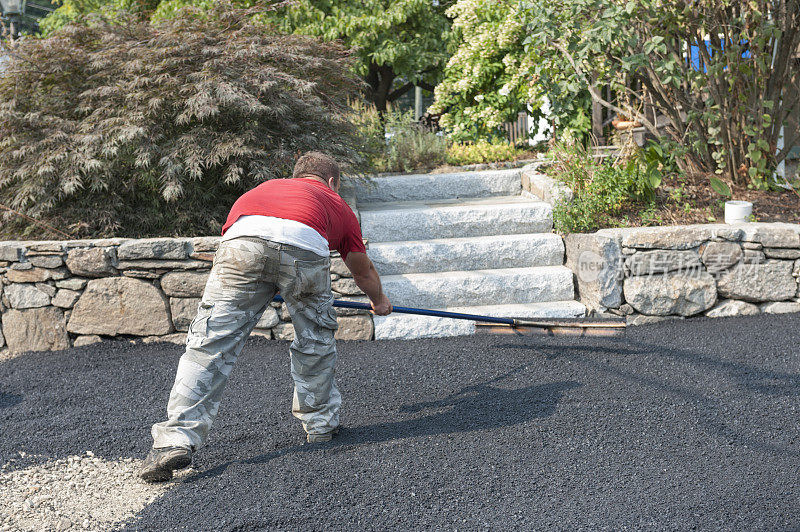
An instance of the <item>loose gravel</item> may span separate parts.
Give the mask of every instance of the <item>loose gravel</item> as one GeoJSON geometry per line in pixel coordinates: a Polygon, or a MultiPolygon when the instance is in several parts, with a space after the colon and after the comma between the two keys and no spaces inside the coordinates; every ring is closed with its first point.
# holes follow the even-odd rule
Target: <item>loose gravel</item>
{"type": "Polygon", "coordinates": [[[342,433],[333,443],[302,445],[303,432],[290,414],[291,391],[286,342],[250,339],[233,373],[208,445],[195,455],[194,469],[168,485],[146,485],[133,477],[133,469],[150,447],[149,426],[162,418],[181,348],[168,344],[133,345],[112,341],[55,353],[28,354],[0,362],[0,515],[14,517],[6,528],[72,529],[189,530],[376,530],[413,529],[479,530],[509,528],[548,530],[794,530],[800,528],[800,492],[797,481],[800,462],[800,314],[729,319],[672,321],[630,329],[623,339],[488,336],[401,342],[340,342],[338,381],[344,397],[342,433]]]}
{"type": "MultiPolygon", "coordinates": [[[[29,531],[108,530],[131,518],[177,482],[178,478],[169,483],[153,486],[145,485],[137,479],[136,472],[141,461],[130,458],[115,460],[105,460],[88,451],[82,455],[69,456],[63,459],[42,460],[42,456],[29,456],[22,452],[19,457],[4,464],[0,473],[0,503],[3,510],[0,514],[0,531],[29,531]],[[34,464],[19,468],[21,462],[34,464]]],[[[182,478],[194,472],[189,470],[180,473],[182,478]]]]}

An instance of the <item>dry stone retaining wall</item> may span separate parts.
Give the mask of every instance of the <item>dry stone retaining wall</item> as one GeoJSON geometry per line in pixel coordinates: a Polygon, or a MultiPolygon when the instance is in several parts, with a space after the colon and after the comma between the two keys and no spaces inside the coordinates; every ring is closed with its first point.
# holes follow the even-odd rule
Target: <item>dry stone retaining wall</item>
{"type": "Polygon", "coordinates": [[[777,223],[749,223],[737,225],[709,225],[601,230],[595,233],[568,235],[565,240],[567,264],[575,274],[580,301],[596,314],[609,313],[628,316],[631,323],[646,323],[669,317],[705,316],[719,317],[766,313],[800,312],[800,290],[797,285],[800,274],[800,225],[777,223]]]}
{"type": "MultiPolygon", "coordinates": [[[[116,239],[72,241],[0,242],[0,349],[13,352],[54,350],[83,345],[113,337],[151,341],[168,341],[183,344],[188,327],[196,312],[219,240],[218,236],[192,238],[116,239]]],[[[253,334],[284,340],[293,338],[293,329],[285,306],[273,302],[260,320],[253,334]]],[[[338,339],[371,339],[373,335],[372,317],[367,312],[338,308],[339,318],[338,339]]],[[[366,301],[340,258],[333,256],[331,270],[332,288],[338,298],[366,301]]]]}

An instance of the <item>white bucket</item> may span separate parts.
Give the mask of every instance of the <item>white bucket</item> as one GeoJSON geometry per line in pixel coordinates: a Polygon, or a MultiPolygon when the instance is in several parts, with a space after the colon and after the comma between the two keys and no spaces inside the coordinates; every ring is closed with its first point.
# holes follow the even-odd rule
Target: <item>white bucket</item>
{"type": "Polygon", "coordinates": [[[725,204],[725,223],[729,224],[733,224],[749,222],[752,211],[753,203],[746,201],[727,201],[725,204]]]}

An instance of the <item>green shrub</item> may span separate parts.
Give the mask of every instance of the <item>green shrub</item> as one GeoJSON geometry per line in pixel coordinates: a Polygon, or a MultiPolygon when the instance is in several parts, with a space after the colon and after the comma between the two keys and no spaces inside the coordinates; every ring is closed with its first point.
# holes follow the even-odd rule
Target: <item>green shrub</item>
{"type": "Polygon", "coordinates": [[[629,210],[637,207],[643,211],[652,210],[655,202],[655,191],[661,183],[661,173],[651,154],[639,152],[625,160],[599,162],[590,158],[582,148],[575,146],[568,147],[561,145],[550,151],[554,162],[547,170],[548,175],[567,185],[574,195],[571,202],[558,202],[553,208],[554,228],[561,233],[589,232],[605,227],[620,225],[617,217],[629,210]]]}
{"type": "Polygon", "coordinates": [[[409,112],[393,116],[395,120],[387,122],[388,143],[387,150],[387,170],[408,172],[429,170],[446,163],[447,157],[447,141],[445,137],[429,131],[413,121],[413,115],[409,112]]]}
{"type": "Polygon", "coordinates": [[[512,161],[520,154],[528,150],[516,148],[505,140],[494,140],[490,142],[483,140],[473,143],[455,143],[450,146],[447,153],[447,163],[456,166],[494,162],[507,161],[512,161]]]}
{"type": "MultiPolygon", "coordinates": [[[[75,237],[209,234],[217,232],[232,203],[240,194],[267,179],[288,175],[298,153],[318,149],[354,166],[360,164],[358,132],[349,121],[349,101],[359,89],[344,48],[307,37],[284,35],[251,20],[259,9],[240,10],[218,2],[204,17],[182,16],[155,26],[123,13],[113,24],[100,21],[67,26],[44,39],[24,39],[15,46],[4,77],[0,77],[0,204],[60,228],[75,237]]],[[[0,237],[38,238],[50,235],[21,215],[3,211],[0,237]]]]}
{"type": "Polygon", "coordinates": [[[361,153],[365,160],[369,162],[373,170],[379,172],[408,172],[429,170],[446,163],[447,157],[447,141],[445,137],[426,130],[413,120],[413,112],[387,111],[381,115],[372,104],[356,103],[353,107],[353,120],[364,140],[361,146],[361,153]]]}

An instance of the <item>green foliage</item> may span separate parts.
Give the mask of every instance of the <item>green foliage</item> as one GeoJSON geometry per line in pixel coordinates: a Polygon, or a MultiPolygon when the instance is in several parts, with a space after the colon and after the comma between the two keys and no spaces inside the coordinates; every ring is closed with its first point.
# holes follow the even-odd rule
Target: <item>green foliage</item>
{"type": "MultiPolygon", "coordinates": [[[[671,138],[687,147],[685,157],[679,161],[682,169],[696,172],[725,174],[733,182],[760,185],[790,148],[776,153],[777,138],[794,105],[781,97],[786,86],[800,87],[800,71],[793,67],[791,58],[800,43],[800,0],[775,1],[699,0],[688,2],[593,0],[567,0],[562,2],[526,1],[529,52],[540,60],[534,63],[533,76],[552,100],[557,122],[571,116],[570,100],[592,88],[605,106],[620,114],[635,118],[655,135],[660,131],[641,110],[649,104],[668,119],[671,138]],[[687,43],[697,49],[699,66],[687,60],[687,43]],[[611,100],[599,89],[610,87],[611,100]]],[[[798,139],[786,139],[788,148],[798,139]]]]}
{"type": "Polygon", "coordinates": [[[447,157],[447,139],[443,136],[424,129],[415,121],[411,112],[391,111],[379,113],[374,105],[355,104],[352,120],[358,128],[364,141],[361,147],[362,154],[373,170],[379,172],[402,172],[425,171],[444,164],[447,157]]]}
{"type": "MultiPolygon", "coordinates": [[[[451,1],[432,2],[428,0],[372,0],[357,2],[342,0],[262,0],[261,5],[268,8],[256,15],[257,21],[275,25],[284,32],[317,37],[327,41],[339,41],[353,51],[353,67],[366,83],[366,95],[382,112],[387,110],[387,104],[396,100],[417,84],[431,91],[441,77],[442,70],[450,55],[450,21],[444,13],[451,1]]],[[[100,14],[112,22],[120,11],[133,14],[144,20],[159,22],[176,17],[184,7],[199,7],[198,16],[212,8],[216,0],[55,0],[62,5],[42,22],[41,27],[45,35],[71,22],[81,21],[89,14],[100,14]]],[[[238,7],[246,8],[256,5],[259,0],[231,0],[238,7]]]]}
{"type": "Polygon", "coordinates": [[[447,161],[447,141],[445,137],[431,132],[414,123],[406,127],[398,128],[393,130],[393,134],[389,140],[387,152],[387,170],[407,172],[418,171],[426,171],[442,165],[447,161]]]}
{"type": "Polygon", "coordinates": [[[505,161],[513,161],[519,154],[527,152],[527,150],[515,147],[506,141],[496,140],[491,142],[483,140],[472,143],[454,143],[448,148],[447,155],[447,163],[456,166],[505,161]]]}
{"type": "MultiPolygon", "coordinates": [[[[0,203],[72,233],[76,237],[216,233],[232,202],[243,192],[265,180],[289,174],[297,154],[314,149],[326,152],[345,163],[358,164],[361,141],[349,120],[348,100],[359,90],[343,48],[307,37],[283,35],[250,20],[259,10],[240,10],[218,3],[203,17],[196,10],[156,26],[121,13],[114,24],[96,21],[90,25],[70,25],[43,39],[26,39],[15,45],[7,73],[0,82],[0,203]]],[[[37,236],[36,227],[10,212],[4,212],[2,236],[37,236]]]]}
{"type": "Polygon", "coordinates": [[[148,19],[159,6],[162,0],[54,0],[53,4],[60,6],[39,22],[40,31],[44,37],[69,24],[83,21],[92,14],[113,20],[121,12],[135,16],[143,20],[148,19]]]}
{"type": "Polygon", "coordinates": [[[655,191],[661,183],[661,173],[653,158],[654,154],[638,153],[626,161],[600,162],[589,157],[579,145],[566,146],[562,144],[550,151],[554,163],[547,171],[548,175],[567,185],[573,193],[573,201],[556,203],[553,210],[554,226],[559,233],[589,232],[605,227],[618,225],[617,219],[636,205],[643,210],[645,221],[653,216],[655,204],[655,191]]]}
{"type": "Polygon", "coordinates": [[[321,37],[328,41],[339,40],[354,50],[356,71],[368,84],[367,96],[382,113],[387,110],[386,103],[394,101],[417,84],[429,90],[439,81],[442,70],[450,55],[448,47],[451,22],[444,14],[450,1],[433,2],[429,0],[368,0],[357,2],[346,0],[295,0],[276,12],[274,20],[284,30],[296,33],[321,37]]]}
{"type": "Polygon", "coordinates": [[[496,135],[501,124],[516,119],[518,112],[526,110],[529,103],[536,109],[539,96],[529,74],[535,57],[526,54],[522,43],[525,37],[525,24],[519,2],[515,0],[458,0],[446,13],[454,19],[453,26],[458,48],[446,66],[444,79],[435,89],[436,100],[431,110],[435,113],[444,113],[439,122],[455,141],[476,140],[496,135]]]}
{"type": "Polygon", "coordinates": [[[728,184],[716,177],[710,177],[710,185],[713,190],[722,196],[728,197],[732,197],[732,192],[728,184]]]}

